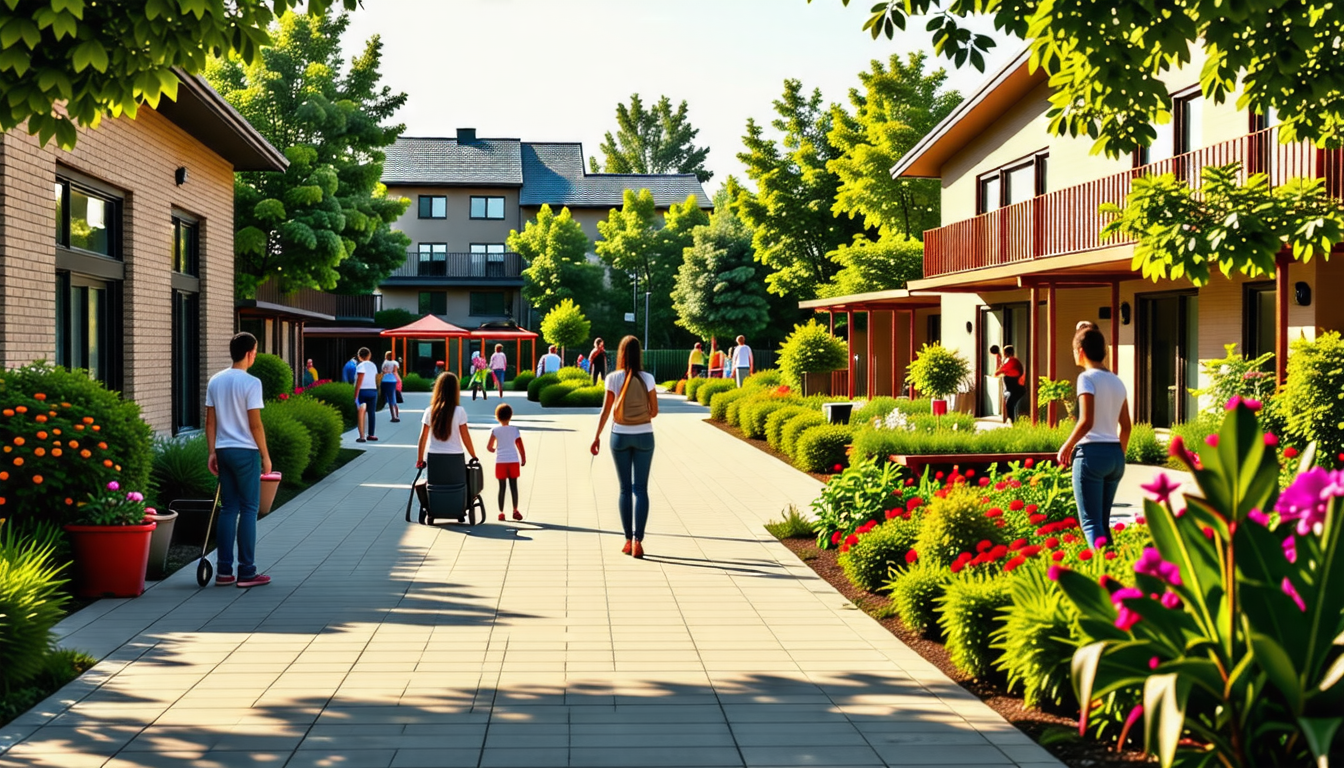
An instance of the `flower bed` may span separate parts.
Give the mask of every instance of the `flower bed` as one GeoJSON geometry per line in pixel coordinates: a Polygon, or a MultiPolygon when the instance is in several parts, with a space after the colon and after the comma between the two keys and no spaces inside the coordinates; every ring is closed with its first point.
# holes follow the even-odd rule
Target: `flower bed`
{"type": "Polygon", "coordinates": [[[1053,461],[1056,457],[1056,452],[1024,452],[1026,453],[964,454],[946,454],[888,455],[888,461],[908,469],[914,476],[923,475],[926,471],[961,472],[968,470],[983,473],[996,469],[1006,469],[1010,464],[1021,463],[1028,467],[1037,462],[1053,461]]]}

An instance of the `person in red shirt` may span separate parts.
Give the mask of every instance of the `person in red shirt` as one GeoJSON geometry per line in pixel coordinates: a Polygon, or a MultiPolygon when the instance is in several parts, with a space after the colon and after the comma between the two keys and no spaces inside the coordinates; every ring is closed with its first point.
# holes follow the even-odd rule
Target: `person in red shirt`
{"type": "Polygon", "coordinates": [[[1011,345],[1005,345],[1002,350],[1004,355],[1004,360],[994,374],[1002,377],[1007,395],[1004,412],[1007,419],[1016,421],[1018,417],[1018,411],[1027,394],[1025,368],[1022,363],[1015,355],[1015,348],[1011,345]]]}

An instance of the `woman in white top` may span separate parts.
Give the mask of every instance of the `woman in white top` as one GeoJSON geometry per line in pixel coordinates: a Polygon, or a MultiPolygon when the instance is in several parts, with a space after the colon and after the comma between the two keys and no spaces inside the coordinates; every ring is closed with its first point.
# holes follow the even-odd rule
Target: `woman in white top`
{"type": "MultiPolygon", "coordinates": [[[[468,427],[467,411],[460,404],[460,383],[456,374],[449,372],[440,375],[436,381],[430,405],[424,412],[416,456],[418,469],[425,467],[427,453],[449,455],[454,465],[450,470],[451,475],[465,477],[465,454],[470,454],[474,460],[476,455],[468,427]]],[[[422,507],[428,509],[427,479],[417,486],[416,490],[420,497],[422,507]]]]}
{"type": "Polygon", "coordinates": [[[371,352],[367,347],[359,348],[357,357],[360,361],[356,367],[355,380],[355,399],[358,411],[357,425],[360,437],[355,441],[361,443],[368,441],[378,441],[374,433],[376,425],[375,419],[378,389],[378,368],[371,360],[371,352]]]}
{"type": "Polygon", "coordinates": [[[497,384],[498,392],[500,397],[504,398],[504,383],[507,367],[507,358],[502,344],[496,344],[494,352],[491,356],[489,362],[489,366],[497,384]]]}
{"type": "Polygon", "coordinates": [[[642,354],[639,341],[629,334],[620,342],[616,370],[605,378],[606,391],[604,404],[591,452],[595,456],[600,452],[600,437],[609,417],[613,417],[611,449],[620,487],[618,501],[626,541],[622,552],[641,559],[645,556],[642,544],[649,511],[648,480],[655,445],[652,420],[658,413],[656,384],[652,375],[642,370],[642,354]]]}
{"type": "Polygon", "coordinates": [[[399,364],[394,358],[393,351],[387,351],[381,367],[382,378],[380,383],[383,400],[388,404],[391,422],[395,423],[399,422],[399,405],[397,401],[397,394],[401,385],[401,378],[399,372],[399,364]]]}
{"type": "Polygon", "coordinates": [[[1108,537],[1110,513],[1119,483],[1124,474],[1126,452],[1131,430],[1126,389],[1121,379],[1106,368],[1106,341],[1096,325],[1086,321],[1080,324],[1072,341],[1076,363],[1084,369],[1077,382],[1079,420],[1057,455],[1059,464],[1066,467],[1072,464],[1074,493],[1078,504],[1080,525],[1090,546],[1096,547],[1098,539],[1108,537]]]}

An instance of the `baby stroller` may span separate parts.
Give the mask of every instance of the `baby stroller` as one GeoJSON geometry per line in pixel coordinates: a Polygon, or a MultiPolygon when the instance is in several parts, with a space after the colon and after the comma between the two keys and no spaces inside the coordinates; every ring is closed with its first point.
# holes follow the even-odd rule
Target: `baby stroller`
{"type": "Polygon", "coordinates": [[[423,466],[418,469],[407,504],[405,520],[411,522],[411,505],[419,499],[419,523],[433,526],[437,520],[444,519],[469,525],[481,524],[485,519],[485,506],[481,496],[484,483],[483,469],[477,458],[464,462],[461,454],[447,454],[429,453],[427,457],[428,476],[426,485],[419,485],[420,475],[427,468],[423,466]]]}

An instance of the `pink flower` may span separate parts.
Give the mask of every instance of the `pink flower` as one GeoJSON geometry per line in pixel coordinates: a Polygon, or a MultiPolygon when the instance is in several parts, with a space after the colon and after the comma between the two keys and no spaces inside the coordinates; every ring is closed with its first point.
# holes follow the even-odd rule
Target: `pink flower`
{"type": "MultiPolygon", "coordinates": [[[[1050,581],[1058,581],[1060,574],[1068,569],[1058,565],[1051,565],[1046,572],[1050,581]]],[[[1056,554],[1062,554],[1061,552],[1056,554]]]]}
{"type": "MultiPolygon", "coordinates": [[[[1142,485],[1141,488],[1151,494],[1156,502],[1160,504],[1169,503],[1171,496],[1181,487],[1170,476],[1163,472],[1158,474],[1151,483],[1142,485]]],[[[1180,441],[1180,436],[1173,437],[1173,442],[1180,441]]]]}
{"type": "Polygon", "coordinates": [[[1127,607],[1121,606],[1118,610],[1115,625],[1118,629],[1128,632],[1141,620],[1141,616],[1127,607]]]}
{"type": "Polygon", "coordinates": [[[1283,592],[1290,597],[1302,612],[1306,612],[1306,604],[1295,588],[1291,581],[1288,577],[1284,577],[1281,586],[1283,592]]]}
{"type": "Polygon", "coordinates": [[[1162,594],[1159,600],[1163,607],[1172,610],[1177,610],[1183,605],[1178,595],[1173,592],[1167,591],[1162,594]]]}
{"type": "Polygon", "coordinates": [[[127,494],[127,500],[134,502],[142,502],[144,498],[143,494],[134,491],[127,494]]]}
{"type": "Polygon", "coordinates": [[[1278,445],[1279,441],[1277,437],[1272,433],[1265,433],[1263,437],[1264,445],[1268,447],[1274,447],[1278,445]]]}
{"type": "Polygon", "coordinates": [[[1095,542],[1095,547],[1100,548],[1106,546],[1108,543],[1108,539],[1105,537],[1098,537],[1095,542]]]}
{"type": "Polygon", "coordinates": [[[1182,582],[1179,568],[1176,564],[1164,560],[1158,550],[1152,547],[1146,547],[1134,565],[1135,572],[1157,578],[1174,586],[1182,586],[1182,582]]]}
{"type": "Polygon", "coordinates": [[[1306,472],[1299,474],[1295,480],[1280,496],[1275,507],[1285,522],[1297,520],[1296,530],[1299,535],[1306,535],[1324,524],[1331,499],[1344,495],[1344,474],[1339,471],[1328,471],[1319,467],[1314,467],[1306,472]]]}
{"type": "Polygon", "coordinates": [[[1135,523],[1139,525],[1146,525],[1146,517],[1141,515],[1140,516],[1136,516],[1135,523]]]}
{"type": "Polygon", "coordinates": [[[1269,516],[1260,510],[1258,509],[1253,509],[1248,512],[1247,516],[1249,520],[1263,526],[1268,526],[1270,521],[1269,516]]]}
{"type": "Polygon", "coordinates": [[[1198,459],[1185,445],[1182,436],[1173,436],[1169,444],[1169,455],[1180,460],[1188,467],[1195,468],[1198,466],[1198,459]]]}
{"type": "Polygon", "coordinates": [[[1160,663],[1160,659],[1156,656],[1154,656],[1149,659],[1148,665],[1150,670],[1156,670],[1160,663]]]}
{"type": "Polygon", "coordinates": [[[1213,447],[1217,447],[1219,440],[1219,436],[1215,434],[1211,434],[1206,436],[1204,440],[1207,446],[1213,447]]]}
{"type": "Polygon", "coordinates": [[[1282,543],[1283,552],[1286,560],[1291,563],[1296,563],[1297,558],[1296,545],[1296,540],[1294,536],[1290,534],[1282,543]]]}
{"type": "Polygon", "coordinates": [[[116,481],[110,481],[106,486],[108,490],[116,491],[120,489],[120,484],[116,481]]]}

